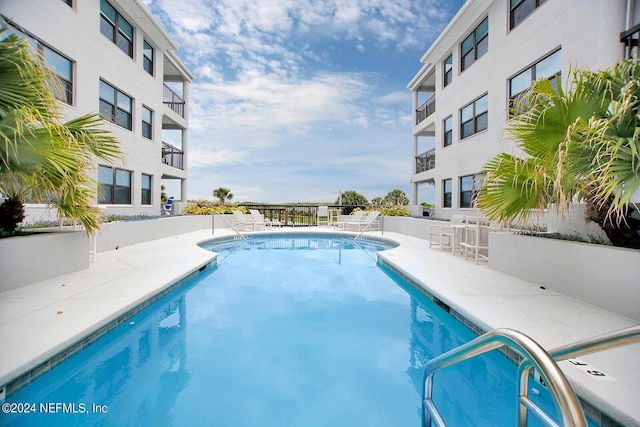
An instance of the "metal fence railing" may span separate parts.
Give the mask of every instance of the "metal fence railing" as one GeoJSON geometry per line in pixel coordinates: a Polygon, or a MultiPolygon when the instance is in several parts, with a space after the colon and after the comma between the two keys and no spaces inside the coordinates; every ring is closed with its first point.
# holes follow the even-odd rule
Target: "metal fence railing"
{"type": "MultiPolygon", "coordinates": [[[[254,209],[259,211],[267,219],[271,221],[278,221],[284,226],[291,226],[295,227],[302,226],[316,226],[318,218],[318,205],[293,205],[281,204],[277,205],[255,204],[248,204],[244,203],[240,205],[248,209],[254,209]]],[[[364,210],[368,207],[364,205],[324,205],[326,206],[337,215],[349,215],[354,209],[359,208],[364,210]]]]}

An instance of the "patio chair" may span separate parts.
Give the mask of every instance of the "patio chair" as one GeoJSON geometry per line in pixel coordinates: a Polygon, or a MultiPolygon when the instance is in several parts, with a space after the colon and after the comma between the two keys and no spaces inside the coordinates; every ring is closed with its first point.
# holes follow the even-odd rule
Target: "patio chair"
{"type": "Polygon", "coordinates": [[[463,252],[465,260],[467,260],[469,255],[474,256],[475,264],[478,264],[479,259],[488,259],[489,253],[488,236],[488,232],[499,231],[503,229],[502,223],[495,221],[488,223],[486,219],[482,217],[468,219],[464,233],[464,237],[460,244],[461,250],[463,252]]]}
{"type": "Polygon", "coordinates": [[[328,226],[330,221],[330,215],[329,211],[328,206],[320,206],[318,207],[317,218],[317,225],[320,226],[324,225],[328,226]]]}
{"type": "Polygon", "coordinates": [[[355,227],[359,231],[378,231],[380,228],[380,224],[378,220],[380,212],[376,211],[371,211],[364,217],[360,221],[352,222],[348,222],[346,226],[351,226],[355,227]]]}
{"type": "Polygon", "coordinates": [[[449,223],[450,224],[435,224],[430,226],[429,235],[429,249],[434,245],[439,245],[442,252],[446,248],[451,248],[452,254],[455,254],[456,250],[456,237],[461,240],[465,227],[466,215],[453,215],[449,223]]]}
{"type": "Polygon", "coordinates": [[[270,220],[265,218],[263,214],[260,214],[258,210],[252,209],[249,210],[251,218],[253,222],[253,227],[260,226],[269,227],[276,226],[281,227],[281,222],[274,220],[270,220]]]}
{"type": "Polygon", "coordinates": [[[172,214],[173,203],[174,201],[174,196],[170,196],[172,197],[169,197],[166,203],[162,205],[163,210],[162,211],[163,214],[170,215],[172,214]]]}
{"type": "Polygon", "coordinates": [[[253,221],[250,215],[245,214],[242,212],[237,210],[233,210],[233,221],[232,225],[239,230],[245,230],[249,226],[253,227],[253,221]]]}
{"type": "Polygon", "coordinates": [[[348,223],[352,223],[361,221],[364,216],[364,212],[362,211],[356,211],[351,213],[352,214],[348,216],[348,221],[338,221],[332,224],[333,225],[339,228],[345,229],[345,227],[348,223]]]}
{"type": "Polygon", "coordinates": [[[355,220],[350,220],[345,222],[345,229],[352,229],[356,231],[370,230],[379,229],[374,223],[378,217],[380,213],[376,211],[373,211],[359,219],[355,220]]]}

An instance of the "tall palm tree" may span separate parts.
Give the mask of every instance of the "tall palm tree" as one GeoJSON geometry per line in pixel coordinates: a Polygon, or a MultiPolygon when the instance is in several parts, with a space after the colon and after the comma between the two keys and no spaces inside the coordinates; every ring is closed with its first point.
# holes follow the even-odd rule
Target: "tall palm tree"
{"type": "Polygon", "coordinates": [[[221,187],[218,188],[213,191],[213,196],[219,199],[219,203],[222,205],[224,204],[226,200],[230,200],[233,198],[233,194],[231,194],[230,189],[221,187]]]}
{"type": "Polygon", "coordinates": [[[615,246],[640,248],[640,218],[637,207],[630,198],[640,185],[640,62],[626,60],[607,70],[595,72],[580,70],[573,72],[573,85],[565,92],[558,81],[557,87],[546,79],[535,82],[526,94],[516,102],[513,116],[507,126],[507,133],[524,155],[501,153],[485,164],[483,185],[479,192],[477,203],[491,219],[506,221],[520,220],[526,222],[532,214],[553,205],[562,214],[566,213],[572,202],[586,203],[587,220],[597,222],[615,246]]]}
{"type": "Polygon", "coordinates": [[[79,220],[89,234],[99,228],[99,210],[95,205],[97,185],[91,174],[96,159],[113,164],[121,155],[118,141],[106,130],[100,127],[103,122],[97,114],[88,114],[64,123],[54,94],[59,82],[57,76],[47,68],[42,59],[23,38],[11,34],[6,37],[7,25],[0,23],[0,121],[0,192],[7,198],[0,208],[0,227],[12,232],[24,217],[23,202],[26,198],[36,201],[49,203],[56,207],[60,217],[79,220]]]}

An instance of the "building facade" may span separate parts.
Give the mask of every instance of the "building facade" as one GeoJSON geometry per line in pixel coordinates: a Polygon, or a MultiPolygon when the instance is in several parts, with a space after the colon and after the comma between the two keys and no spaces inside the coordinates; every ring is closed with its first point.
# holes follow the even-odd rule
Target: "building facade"
{"type": "MultiPolygon", "coordinates": [[[[26,38],[33,45],[59,77],[63,86],[62,93],[57,94],[65,119],[72,119],[91,112],[98,113],[106,120],[106,126],[120,142],[123,155],[121,162],[116,165],[96,164],[94,177],[100,185],[96,202],[107,214],[130,215],[159,215],[161,211],[161,185],[169,180],[178,180],[181,194],[168,194],[186,202],[187,192],[188,118],[189,85],[194,77],[176,55],[177,47],[162,27],[140,0],[32,0],[28,1],[0,0],[0,13],[12,31],[26,38]]],[[[43,206],[27,205],[27,212],[31,215],[43,206]]]]}
{"type": "Polygon", "coordinates": [[[510,103],[534,81],[541,78],[559,79],[565,87],[572,70],[578,68],[597,70],[607,68],[624,57],[637,57],[640,16],[640,0],[468,0],[422,57],[424,65],[407,86],[412,91],[413,115],[412,144],[412,204],[419,204],[421,186],[431,186],[435,195],[435,218],[449,218],[455,214],[464,214],[474,208],[474,196],[479,184],[479,173],[487,161],[500,152],[514,152],[514,146],[504,134],[510,103]]]}

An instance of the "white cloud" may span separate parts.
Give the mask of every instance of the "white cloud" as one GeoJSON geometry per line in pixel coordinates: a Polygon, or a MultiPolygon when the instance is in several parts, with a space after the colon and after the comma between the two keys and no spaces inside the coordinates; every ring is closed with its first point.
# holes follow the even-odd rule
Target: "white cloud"
{"type": "MultiPolygon", "coordinates": [[[[418,72],[418,61],[429,39],[433,39],[451,16],[451,0],[263,0],[192,0],[185,2],[170,0],[143,0],[153,11],[180,47],[178,54],[197,77],[190,88],[189,131],[189,197],[211,197],[211,189],[222,186],[230,188],[238,200],[269,201],[300,201],[335,200],[339,189],[360,191],[368,197],[384,196],[392,188],[400,187],[408,191],[410,164],[411,97],[406,85],[412,70],[399,78],[385,67],[412,56],[418,72]]],[[[464,0],[454,0],[456,9],[464,0]]]]}

